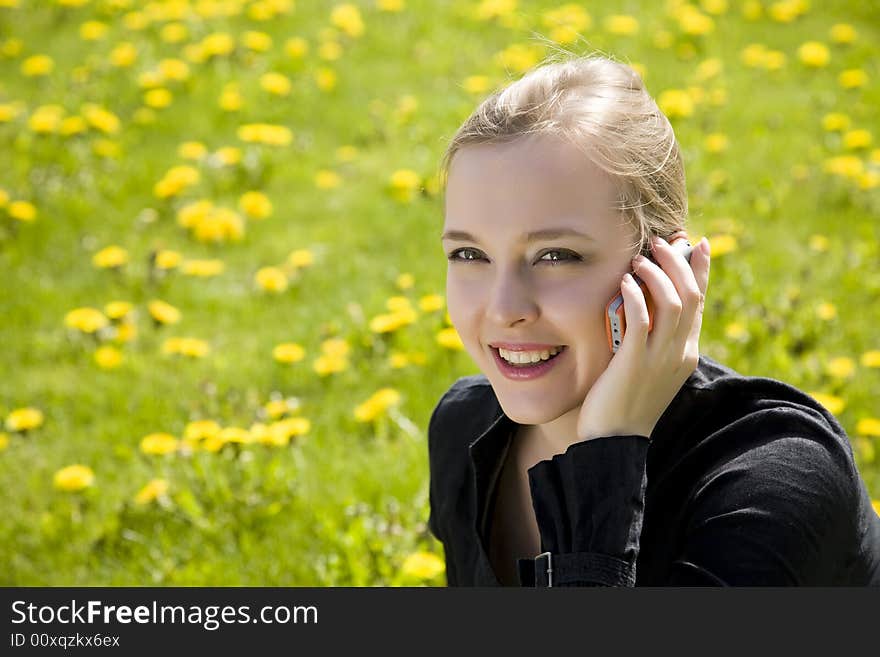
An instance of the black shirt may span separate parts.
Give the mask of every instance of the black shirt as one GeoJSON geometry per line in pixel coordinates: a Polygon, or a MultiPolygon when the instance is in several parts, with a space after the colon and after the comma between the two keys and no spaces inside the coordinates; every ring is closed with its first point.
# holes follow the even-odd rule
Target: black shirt
{"type": "MultiPolygon", "coordinates": [[[[880,585],[880,521],[854,462],[850,440],[834,417],[810,396],[787,384],[770,378],[744,376],[705,356],[662,415],[650,437],[634,435],[601,437],[572,444],[565,453],[537,463],[527,473],[542,550],[550,557],[517,560],[520,585],[582,585],[645,586],[674,585],[880,585]]],[[[496,484],[517,424],[504,414],[485,375],[460,377],[440,399],[429,422],[430,500],[429,528],[444,548],[448,586],[500,586],[487,554],[496,484]]]]}

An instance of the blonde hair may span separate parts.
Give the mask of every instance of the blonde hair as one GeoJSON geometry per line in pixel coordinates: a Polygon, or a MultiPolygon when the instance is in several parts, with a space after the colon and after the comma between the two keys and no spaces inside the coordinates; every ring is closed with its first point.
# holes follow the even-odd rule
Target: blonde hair
{"type": "Polygon", "coordinates": [[[539,65],[517,80],[487,97],[461,126],[451,140],[440,164],[441,185],[445,188],[450,166],[456,153],[465,146],[487,143],[509,142],[525,135],[546,134],[558,136],[581,150],[585,156],[617,182],[619,189],[619,209],[638,233],[638,243],[631,246],[648,255],[651,235],[668,238],[677,232],[686,230],[688,203],[683,161],[671,124],[648,93],[640,76],[631,67],[602,56],[569,56],[562,60],[539,65]]]}

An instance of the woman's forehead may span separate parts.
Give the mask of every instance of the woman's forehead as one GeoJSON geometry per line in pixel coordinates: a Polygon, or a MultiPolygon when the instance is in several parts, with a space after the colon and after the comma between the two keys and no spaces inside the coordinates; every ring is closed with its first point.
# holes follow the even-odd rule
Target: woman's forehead
{"type": "Polygon", "coordinates": [[[605,223],[619,214],[617,188],[611,178],[574,147],[559,141],[533,139],[527,142],[467,146],[457,153],[450,168],[445,197],[445,230],[464,230],[476,224],[499,228],[521,227],[522,232],[563,227],[579,229],[589,233],[586,224],[597,222],[605,223]]]}

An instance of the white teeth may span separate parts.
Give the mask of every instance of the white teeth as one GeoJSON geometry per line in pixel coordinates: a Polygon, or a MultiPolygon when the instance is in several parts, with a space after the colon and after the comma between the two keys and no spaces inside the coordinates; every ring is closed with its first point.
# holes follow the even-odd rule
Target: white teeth
{"type": "Polygon", "coordinates": [[[526,351],[528,352],[519,351],[515,352],[500,348],[498,350],[501,357],[507,361],[516,364],[522,364],[535,363],[543,360],[547,360],[552,356],[557,354],[562,351],[562,347],[555,347],[548,350],[540,351],[526,351]]]}

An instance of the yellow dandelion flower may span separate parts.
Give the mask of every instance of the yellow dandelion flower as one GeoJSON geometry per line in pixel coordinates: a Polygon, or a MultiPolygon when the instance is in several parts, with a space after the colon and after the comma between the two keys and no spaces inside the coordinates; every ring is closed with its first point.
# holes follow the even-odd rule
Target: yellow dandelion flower
{"type": "Polygon", "coordinates": [[[177,22],[165,24],[159,32],[160,39],[166,43],[176,44],[185,41],[189,36],[189,29],[185,24],[177,22]]]}
{"type": "Polygon", "coordinates": [[[13,120],[23,112],[23,104],[18,102],[16,103],[0,103],[0,123],[9,122],[13,120]]]}
{"type": "Polygon", "coordinates": [[[337,357],[346,357],[349,355],[351,348],[348,342],[343,338],[330,338],[323,341],[320,346],[321,352],[326,355],[337,357]]]}
{"type": "Polygon", "coordinates": [[[188,422],[184,430],[184,439],[188,441],[196,441],[205,439],[219,434],[221,428],[219,424],[213,420],[199,420],[188,422]]]}
{"type": "Polygon", "coordinates": [[[242,150],[236,147],[228,146],[230,147],[221,147],[212,155],[213,159],[223,166],[231,166],[240,163],[242,156],[242,150]]]}
{"type": "Polygon", "coordinates": [[[264,193],[257,191],[247,191],[239,199],[238,205],[240,210],[251,219],[263,219],[268,217],[272,214],[273,208],[271,201],[264,193]]]}
{"type": "Polygon", "coordinates": [[[289,78],[282,74],[275,72],[267,72],[260,77],[259,82],[262,89],[271,94],[279,96],[285,96],[289,95],[292,89],[292,84],[289,78]]]}
{"type": "Polygon", "coordinates": [[[402,567],[402,572],[404,576],[422,580],[429,580],[433,579],[445,571],[445,565],[442,559],[436,555],[428,552],[421,551],[409,554],[404,561],[402,567]]]}
{"type": "Polygon", "coordinates": [[[639,30],[639,24],[637,19],[630,15],[610,15],[604,19],[603,25],[606,31],[612,34],[619,35],[635,35],[639,30]]]}
{"type": "Polygon", "coordinates": [[[234,112],[240,110],[245,102],[236,84],[228,84],[222,91],[218,101],[218,106],[223,110],[229,112],[234,112]]]}
{"type": "Polygon", "coordinates": [[[747,327],[741,322],[733,322],[726,325],[724,332],[726,337],[731,340],[743,342],[747,341],[749,337],[749,333],[747,327]]]}
{"type": "Polygon", "coordinates": [[[473,75],[468,77],[463,81],[462,86],[466,92],[473,94],[480,94],[484,93],[489,89],[490,81],[488,77],[484,75],[473,75]]]}
{"type": "Polygon", "coordinates": [[[880,368],[880,350],[870,350],[863,353],[860,358],[860,363],[863,367],[880,368]]]}
{"type": "Polygon", "coordinates": [[[28,431],[40,427],[44,422],[44,416],[41,410],[33,407],[25,407],[16,409],[9,413],[5,419],[5,427],[8,431],[17,432],[28,431]]]}
{"type": "Polygon", "coordinates": [[[118,268],[128,263],[129,257],[127,250],[117,245],[112,245],[102,249],[93,255],[92,260],[94,266],[98,268],[118,268]]]}
{"type": "Polygon", "coordinates": [[[709,133],[704,140],[705,149],[710,153],[720,153],[728,149],[729,139],[724,133],[709,133]]]}
{"type": "Polygon", "coordinates": [[[387,313],[378,315],[372,318],[369,323],[370,330],[375,333],[389,333],[395,331],[406,324],[403,314],[398,313],[387,313]]]}
{"type": "Polygon", "coordinates": [[[405,367],[409,364],[409,357],[404,353],[392,351],[389,357],[388,365],[393,369],[399,369],[405,367]]]}
{"type": "Polygon", "coordinates": [[[844,23],[837,23],[832,26],[829,33],[832,42],[839,44],[851,44],[857,39],[857,33],[855,29],[852,25],[844,23]]]}
{"type": "Polygon", "coordinates": [[[27,77],[36,77],[49,75],[54,70],[54,60],[47,55],[41,54],[28,57],[21,63],[21,73],[27,77]]]}
{"type": "Polygon", "coordinates": [[[823,170],[834,175],[850,178],[856,178],[864,173],[864,164],[858,156],[852,155],[844,155],[828,158],[823,164],[823,170]]]}
{"type": "Polygon", "coordinates": [[[161,109],[170,106],[173,101],[173,95],[168,89],[162,88],[148,90],[144,95],[144,103],[149,107],[155,109],[161,109]]]}
{"type": "Polygon", "coordinates": [[[336,172],[329,170],[319,170],[315,175],[314,181],[316,186],[320,189],[332,189],[340,186],[341,182],[341,177],[336,172]]]}
{"type": "Polygon", "coordinates": [[[8,448],[10,440],[8,434],[4,432],[0,432],[0,452],[1,452],[8,448]]]}
{"type": "Polygon", "coordinates": [[[353,411],[356,421],[364,423],[372,421],[379,416],[381,412],[378,404],[371,399],[364,402],[356,406],[353,411]]]}
{"type": "Polygon", "coordinates": [[[325,92],[331,91],[336,88],[338,77],[336,73],[333,69],[326,67],[318,67],[313,76],[314,81],[319,89],[325,92]]]}
{"type": "Polygon", "coordinates": [[[738,243],[736,237],[730,234],[723,233],[714,235],[709,238],[710,251],[713,258],[725,255],[738,250],[738,243]]]}
{"type": "Polygon", "coordinates": [[[411,202],[417,193],[421,184],[421,178],[418,173],[409,169],[399,169],[392,173],[389,182],[389,186],[392,197],[396,200],[402,202],[411,202]]]}
{"type": "Polygon", "coordinates": [[[743,48],[740,52],[740,60],[748,67],[753,68],[757,68],[763,65],[767,51],[767,47],[759,43],[752,43],[743,48]]]}
{"type": "Polygon", "coordinates": [[[494,60],[496,64],[515,73],[523,73],[534,67],[538,62],[542,52],[537,47],[520,44],[512,44],[500,52],[495,55],[494,60]]]}
{"type": "Polygon", "coordinates": [[[263,410],[270,419],[278,419],[292,410],[288,407],[287,400],[283,399],[278,399],[276,400],[272,400],[268,402],[263,406],[263,410]]]}
{"type": "Polygon", "coordinates": [[[834,357],[826,365],[826,371],[830,376],[841,379],[852,377],[855,371],[855,363],[850,357],[834,357]]]}
{"type": "Polygon", "coordinates": [[[657,100],[657,104],[668,118],[683,118],[691,116],[694,111],[694,102],[690,94],[686,91],[678,89],[671,89],[661,92],[657,100]]]}
{"type": "Polygon", "coordinates": [[[175,354],[193,358],[201,358],[207,355],[210,351],[210,346],[206,341],[189,337],[173,337],[165,340],[161,348],[163,353],[168,354],[175,354]]]}
{"type": "Polygon", "coordinates": [[[880,186],[880,171],[871,170],[873,171],[866,171],[858,177],[859,188],[863,190],[874,189],[880,186]]]}
{"type": "Polygon", "coordinates": [[[53,475],[53,485],[58,489],[67,492],[77,492],[93,485],[95,477],[93,470],[89,467],[81,464],[74,464],[60,469],[53,475]]]}
{"type": "Polygon", "coordinates": [[[164,455],[172,453],[178,450],[179,446],[179,442],[177,438],[169,433],[161,432],[156,432],[143,437],[140,443],[140,450],[144,453],[150,455],[164,455]]]}
{"type": "Polygon", "coordinates": [[[283,126],[267,124],[247,124],[241,126],[237,132],[238,138],[245,142],[252,143],[262,143],[268,145],[285,146],[290,144],[292,140],[293,134],[287,127],[283,126]]]}
{"type": "Polygon", "coordinates": [[[227,33],[212,33],[203,38],[201,42],[201,46],[205,54],[209,57],[220,57],[228,55],[234,51],[235,47],[235,40],[233,36],[227,33]]]}
{"type": "Polygon", "coordinates": [[[224,271],[225,265],[222,260],[214,259],[195,259],[193,260],[187,260],[183,262],[180,269],[183,274],[188,276],[205,277],[209,277],[219,275],[224,271]]]}
{"type": "Polygon", "coordinates": [[[88,125],[83,117],[79,116],[71,116],[63,119],[60,124],[59,129],[59,133],[64,136],[70,136],[83,133],[87,131],[88,125]]]}
{"type": "Polygon", "coordinates": [[[130,342],[136,338],[137,334],[137,329],[136,325],[130,322],[126,321],[117,326],[114,341],[118,343],[123,343],[130,342]]]}
{"type": "Polygon", "coordinates": [[[123,359],[123,355],[121,351],[114,346],[105,345],[98,348],[94,353],[94,361],[101,369],[113,369],[119,367],[122,363],[123,359]]]}
{"type": "Polygon", "coordinates": [[[303,347],[296,343],[282,343],[274,347],[273,352],[273,358],[278,362],[288,364],[301,361],[305,356],[305,351],[303,347]]]}
{"type": "Polygon", "coordinates": [[[828,251],[829,247],[829,241],[826,236],[819,234],[812,234],[809,239],[809,248],[814,251],[822,253],[828,251]]]}
{"type": "Polygon", "coordinates": [[[169,487],[169,482],[164,479],[152,479],[135,495],[134,502],[139,505],[145,505],[167,494],[169,487]]]}
{"type": "Polygon", "coordinates": [[[159,72],[163,80],[184,81],[188,79],[191,73],[189,65],[182,60],[174,58],[167,58],[160,61],[158,67],[159,72]]]}
{"type": "Polygon", "coordinates": [[[108,29],[108,25],[99,21],[91,20],[85,22],[80,25],[79,32],[81,39],[88,41],[95,41],[103,39],[106,35],[108,29]]]}
{"type": "Polygon", "coordinates": [[[179,145],[177,152],[178,156],[184,159],[191,160],[199,160],[207,155],[207,148],[203,143],[196,141],[187,141],[179,145]]]}
{"type": "Polygon", "coordinates": [[[866,436],[880,437],[880,419],[868,417],[869,418],[863,418],[858,421],[855,432],[856,434],[866,436]]]}
{"type": "Polygon", "coordinates": [[[714,31],[715,27],[714,19],[700,11],[692,5],[683,5],[676,15],[679,27],[683,34],[698,36],[709,34],[714,31]]]}
{"type": "Polygon", "coordinates": [[[380,11],[393,12],[399,12],[405,10],[405,5],[404,0],[377,0],[376,5],[380,11]]]}
{"type": "Polygon", "coordinates": [[[436,336],[436,340],[439,345],[450,350],[463,350],[464,346],[459,335],[454,327],[449,327],[439,331],[436,336]]]}
{"type": "Polygon", "coordinates": [[[857,129],[855,130],[851,130],[843,134],[843,144],[845,148],[853,150],[867,148],[871,145],[873,137],[869,130],[863,129],[857,129]]]}
{"type": "Polygon", "coordinates": [[[114,301],[104,305],[104,312],[107,317],[112,320],[120,320],[124,318],[132,312],[133,308],[132,304],[130,302],[122,301],[114,301]]]}
{"type": "Polygon", "coordinates": [[[106,134],[114,134],[118,133],[121,127],[121,121],[114,113],[99,105],[91,103],[87,103],[82,106],[81,111],[83,116],[90,126],[106,134]]]}
{"type": "Polygon", "coordinates": [[[12,218],[22,222],[31,222],[35,220],[37,212],[36,208],[31,202],[20,200],[10,202],[6,209],[9,216],[12,218]]]}
{"type": "Polygon", "coordinates": [[[308,43],[304,38],[298,37],[293,37],[284,42],[284,51],[286,55],[294,59],[299,59],[306,55],[309,48],[308,43]]]}
{"type": "Polygon", "coordinates": [[[286,261],[292,266],[298,268],[302,268],[310,266],[314,263],[314,256],[310,250],[306,249],[298,249],[291,252],[286,261]]]}
{"type": "Polygon", "coordinates": [[[69,311],[65,316],[64,320],[65,326],[87,333],[94,333],[103,328],[109,324],[107,317],[100,311],[94,308],[88,307],[82,307],[69,311]]]}
{"type": "Polygon", "coordinates": [[[826,321],[833,320],[837,315],[837,310],[835,304],[824,302],[817,305],[816,310],[816,314],[819,319],[826,321]]]}
{"type": "Polygon", "coordinates": [[[830,52],[827,46],[820,42],[816,41],[809,41],[802,44],[798,49],[798,57],[803,64],[810,67],[817,68],[826,66],[830,59],[830,52]]]}
{"type": "Polygon", "coordinates": [[[150,315],[157,324],[174,324],[179,322],[181,318],[181,314],[179,310],[173,306],[161,300],[153,300],[148,303],[148,311],[150,315]]]}
{"type": "Polygon", "coordinates": [[[441,310],[445,307],[445,299],[442,295],[436,294],[429,294],[420,298],[419,303],[419,308],[424,312],[433,312],[441,310]]]}
{"type": "Polygon", "coordinates": [[[155,267],[162,270],[170,270],[178,267],[182,259],[182,254],[176,251],[163,249],[156,252],[154,258],[155,267]]]}
{"type": "Polygon", "coordinates": [[[399,289],[404,290],[411,289],[414,285],[415,282],[414,277],[411,273],[401,273],[396,279],[395,284],[399,289]]]}
{"type": "Polygon", "coordinates": [[[838,415],[843,411],[846,406],[846,402],[843,398],[829,394],[816,391],[812,391],[807,393],[817,401],[833,415],[838,415]]]}
{"type": "Polygon", "coordinates": [[[364,32],[364,25],[362,17],[357,6],[350,3],[345,3],[336,6],[332,9],[330,18],[331,24],[338,28],[350,37],[355,38],[362,36],[364,32]]]}
{"type": "Polygon", "coordinates": [[[841,72],[838,76],[838,83],[845,89],[852,89],[866,86],[868,82],[868,75],[863,69],[848,69],[841,72]]]}
{"type": "Polygon", "coordinates": [[[407,297],[401,296],[394,296],[386,299],[386,308],[391,311],[394,312],[411,309],[411,302],[407,297]]]}
{"type": "Polygon", "coordinates": [[[282,269],[272,266],[260,268],[255,275],[255,282],[258,287],[269,292],[280,293],[287,289],[289,281],[287,275],[282,269]]]}
{"type": "Polygon", "coordinates": [[[270,35],[263,32],[250,30],[252,31],[247,31],[241,36],[242,44],[248,49],[257,52],[268,52],[272,47],[273,41],[270,35]]]}

